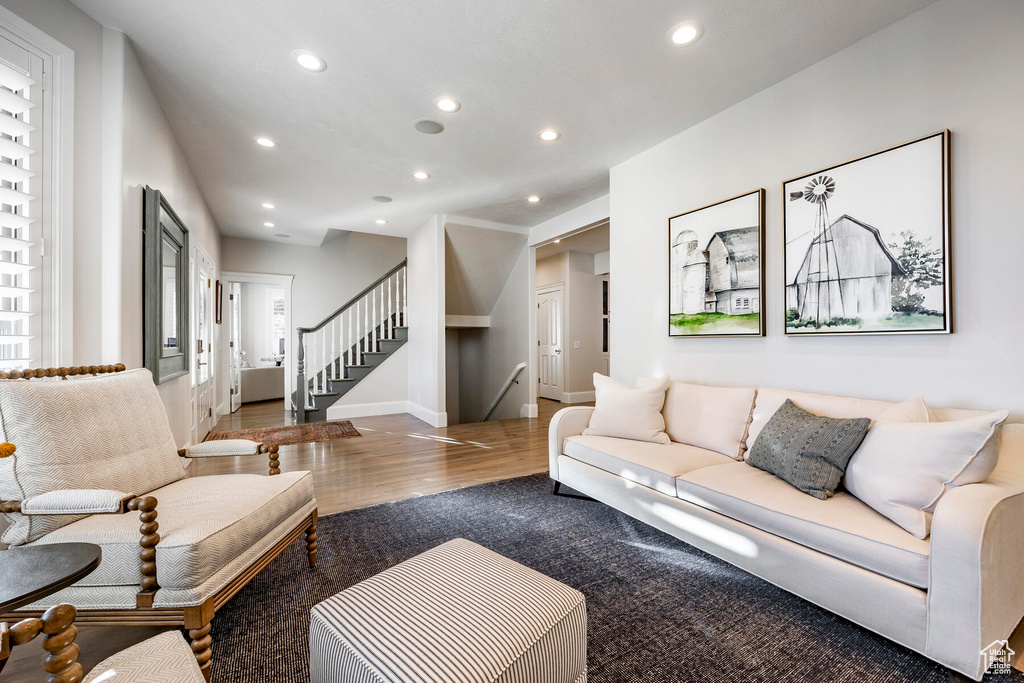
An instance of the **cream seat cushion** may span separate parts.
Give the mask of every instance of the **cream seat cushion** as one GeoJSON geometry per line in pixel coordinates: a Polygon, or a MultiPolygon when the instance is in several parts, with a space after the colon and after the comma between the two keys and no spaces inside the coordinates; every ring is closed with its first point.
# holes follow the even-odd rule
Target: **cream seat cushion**
{"type": "Polygon", "coordinates": [[[178,631],[167,631],[128,648],[104,660],[95,666],[82,683],[207,683],[190,647],[178,631]]]}
{"type": "MultiPolygon", "coordinates": [[[[157,506],[160,540],[157,546],[157,581],[162,588],[192,588],[201,584],[227,563],[255,544],[296,511],[313,499],[312,474],[299,471],[270,476],[249,474],[237,474],[190,477],[165,486],[151,493],[159,501],[157,506]]],[[[61,528],[30,545],[70,542],[96,543],[102,547],[101,566],[75,586],[112,586],[138,584],[140,577],[139,515],[136,511],[119,515],[95,515],[61,528]]]]}
{"type": "Polygon", "coordinates": [[[822,500],[807,495],[771,474],[741,462],[700,469],[683,475],[676,482],[679,498],[882,575],[919,588],[927,588],[929,573],[929,543],[913,536],[848,493],[838,492],[831,498],[822,500]]]}
{"type": "Polygon", "coordinates": [[[735,462],[727,456],[704,449],[684,444],[661,444],[598,436],[575,436],[566,439],[563,453],[567,456],[670,496],[676,496],[676,477],[699,468],[735,462]]]}
{"type": "Polygon", "coordinates": [[[741,458],[745,447],[744,442],[756,392],[751,388],[717,387],[672,381],[668,387],[663,411],[666,427],[666,432],[672,441],[711,450],[736,459],[741,458]]]}

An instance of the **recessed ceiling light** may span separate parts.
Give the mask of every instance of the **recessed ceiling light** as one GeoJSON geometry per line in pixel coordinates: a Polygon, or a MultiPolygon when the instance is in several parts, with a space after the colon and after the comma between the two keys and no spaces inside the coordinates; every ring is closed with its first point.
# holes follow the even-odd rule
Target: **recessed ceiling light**
{"type": "Polygon", "coordinates": [[[537,203],[541,201],[540,197],[536,195],[532,195],[528,197],[527,196],[527,201],[531,203],[537,203]]]}
{"type": "Polygon", "coordinates": [[[562,241],[559,239],[558,239],[554,240],[555,245],[556,244],[558,244],[562,241]]]}
{"type": "Polygon", "coordinates": [[[538,133],[538,137],[543,141],[548,142],[552,142],[557,140],[562,136],[557,130],[551,129],[544,129],[538,133]]]}
{"type": "Polygon", "coordinates": [[[308,50],[296,50],[291,53],[291,58],[301,67],[312,72],[322,72],[327,68],[326,61],[318,55],[308,50]]]}
{"type": "Polygon", "coordinates": [[[262,207],[268,209],[274,209],[275,205],[271,203],[267,202],[263,202],[265,203],[262,203],[262,207]]]}
{"type": "Polygon", "coordinates": [[[271,228],[275,227],[275,224],[271,222],[265,222],[263,225],[266,227],[271,228]]]}
{"type": "Polygon", "coordinates": [[[426,134],[438,134],[444,131],[444,125],[436,121],[428,119],[421,119],[414,122],[414,127],[420,132],[426,134]]]}
{"type": "Polygon", "coordinates": [[[282,233],[278,233],[273,235],[275,237],[283,239],[289,239],[290,235],[282,233]]]}
{"type": "Polygon", "coordinates": [[[264,147],[271,148],[276,146],[275,142],[269,138],[265,137],[256,137],[255,139],[256,143],[264,147]]]}
{"type": "Polygon", "coordinates": [[[382,195],[378,195],[371,198],[373,201],[381,203],[389,203],[393,201],[392,197],[382,195]]]}
{"type": "Polygon", "coordinates": [[[450,97],[440,97],[434,101],[436,108],[445,113],[453,113],[459,111],[461,108],[461,103],[450,97]]]}
{"type": "Polygon", "coordinates": [[[668,36],[671,43],[676,46],[686,46],[691,45],[699,40],[703,34],[704,30],[702,25],[696,22],[688,21],[679,24],[673,27],[669,32],[668,36]]]}
{"type": "Polygon", "coordinates": [[[383,225],[387,224],[387,221],[385,219],[379,218],[381,219],[376,219],[375,223],[379,225],[383,225]]]}
{"type": "Polygon", "coordinates": [[[415,179],[423,181],[428,179],[432,176],[428,173],[424,171],[420,170],[416,171],[412,174],[415,179]]]}

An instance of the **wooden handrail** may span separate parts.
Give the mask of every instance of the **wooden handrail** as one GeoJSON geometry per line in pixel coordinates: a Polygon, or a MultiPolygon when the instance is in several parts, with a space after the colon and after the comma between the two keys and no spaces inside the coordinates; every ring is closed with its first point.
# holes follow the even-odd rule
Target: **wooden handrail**
{"type": "Polygon", "coordinates": [[[315,332],[321,329],[334,319],[367,295],[383,282],[407,265],[407,259],[403,259],[400,263],[363,290],[334,312],[318,324],[312,327],[298,327],[297,330],[300,334],[306,334],[315,332]]]}
{"type": "Polygon", "coordinates": [[[514,369],[498,393],[493,400],[480,422],[485,422],[489,418],[520,373],[527,367],[527,363],[521,361],[514,369]]]}

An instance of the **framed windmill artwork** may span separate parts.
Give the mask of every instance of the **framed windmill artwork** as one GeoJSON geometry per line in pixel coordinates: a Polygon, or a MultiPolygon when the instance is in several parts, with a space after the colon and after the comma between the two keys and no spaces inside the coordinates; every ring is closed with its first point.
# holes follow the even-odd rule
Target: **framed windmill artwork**
{"type": "Polygon", "coordinates": [[[763,309],[764,274],[762,262],[764,243],[764,188],[750,192],[669,218],[669,337],[726,337],[763,336],[765,332],[763,309]]]}
{"type": "Polygon", "coordinates": [[[949,131],[943,131],[891,148],[784,182],[785,288],[785,333],[791,335],[947,333],[952,331],[949,242],[949,131]]]}

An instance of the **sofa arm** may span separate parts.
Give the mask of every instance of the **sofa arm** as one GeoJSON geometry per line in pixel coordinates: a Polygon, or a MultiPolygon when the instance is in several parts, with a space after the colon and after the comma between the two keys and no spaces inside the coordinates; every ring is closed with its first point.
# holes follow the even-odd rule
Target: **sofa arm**
{"type": "Polygon", "coordinates": [[[1024,615],[1024,582],[1019,581],[1021,564],[1024,559],[1024,489],[1015,482],[992,480],[950,489],[940,499],[933,516],[930,549],[930,575],[928,593],[928,636],[925,655],[979,681],[984,673],[981,651],[994,641],[1007,639],[1024,615]]]}
{"type": "Polygon", "coordinates": [[[558,457],[562,454],[565,438],[580,435],[589,424],[594,407],[588,406],[577,406],[560,409],[552,418],[549,427],[549,463],[550,475],[552,479],[558,480],[558,457]]]}
{"type": "Polygon", "coordinates": [[[280,474],[279,445],[268,445],[253,441],[242,439],[209,440],[177,451],[179,456],[187,458],[221,457],[226,456],[244,456],[260,454],[267,454],[269,459],[270,475],[280,474]]]}
{"type": "Polygon", "coordinates": [[[68,490],[58,490],[33,496],[21,502],[21,514],[29,516],[36,515],[71,515],[94,514],[120,514],[127,511],[128,503],[136,496],[121,491],[98,489],[70,489],[68,490]]]}

